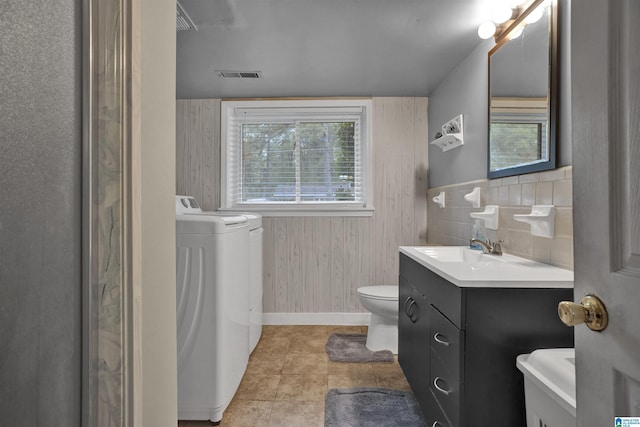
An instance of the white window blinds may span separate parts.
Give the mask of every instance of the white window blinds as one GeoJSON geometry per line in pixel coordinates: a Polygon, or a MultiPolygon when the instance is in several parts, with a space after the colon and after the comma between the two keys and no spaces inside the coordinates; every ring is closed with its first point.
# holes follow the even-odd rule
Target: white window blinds
{"type": "Polygon", "coordinates": [[[223,208],[240,209],[260,208],[269,210],[326,209],[361,209],[368,208],[366,159],[369,101],[323,101],[237,101],[223,102],[223,208]]]}

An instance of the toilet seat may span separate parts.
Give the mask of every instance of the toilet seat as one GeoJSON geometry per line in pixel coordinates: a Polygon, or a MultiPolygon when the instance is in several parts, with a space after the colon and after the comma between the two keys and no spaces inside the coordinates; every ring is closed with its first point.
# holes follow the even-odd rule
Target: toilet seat
{"type": "Polygon", "coordinates": [[[399,297],[399,287],[392,285],[383,285],[379,286],[371,286],[361,287],[357,289],[357,293],[367,298],[379,300],[390,301],[398,301],[399,297]]]}

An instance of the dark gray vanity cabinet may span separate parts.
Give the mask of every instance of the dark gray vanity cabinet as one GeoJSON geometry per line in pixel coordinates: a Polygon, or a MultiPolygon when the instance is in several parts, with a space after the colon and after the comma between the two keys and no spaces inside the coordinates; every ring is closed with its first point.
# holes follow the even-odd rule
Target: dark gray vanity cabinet
{"type": "Polygon", "coordinates": [[[414,378],[413,383],[414,394],[418,400],[426,399],[429,386],[428,371],[424,369],[428,363],[430,355],[429,341],[423,338],[429,334],[429,304],[425,297],[401,276],[400,281],[399,299],[404,305],[403,309],[404,315],[399,316],[398,345],[398,355],[403,354],[405,363],[403,368],[406,376],[414,378]]]}
{"type": "Polygon", "coordinates": [[[516,357],[539,348],[573,347],[573,330],[563,325],[557,317],[557,306],[560,301],[573,299],[573,289],[491,288],[458,287],[402,253],[400,259],[399,340],[398,359],[430,427],[510,427],[526,425],[523,375],[516,367],[516,357]]]}

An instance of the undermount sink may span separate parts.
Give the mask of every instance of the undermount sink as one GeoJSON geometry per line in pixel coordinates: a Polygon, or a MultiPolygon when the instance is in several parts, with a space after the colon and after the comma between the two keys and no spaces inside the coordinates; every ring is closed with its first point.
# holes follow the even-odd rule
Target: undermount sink
{"type": "Polygon", "coordinates": [[[400,251],[452,283],[460,287],[545,288],[573,288],[573,271],[508,254],[499,255],[485,254],[478,250],[473,250],[465,246],[401,246],[400,251]]]}
{"type": "Polygon", "coordinates": [[[495,255],[488,255],[484,254],[479,250],[473,250],[467,247],[447,246],[432,246],[428,247],[416,247],[415,250],[421,253],[440,262],[451,262],[474,263],[499,261],[499,256],[495,255]]]}

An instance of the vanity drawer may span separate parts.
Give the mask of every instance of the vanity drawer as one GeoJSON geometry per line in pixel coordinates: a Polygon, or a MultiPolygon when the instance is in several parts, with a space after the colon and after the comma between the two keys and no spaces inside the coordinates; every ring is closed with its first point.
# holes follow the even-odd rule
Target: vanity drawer
{"type": "Polygon", "coordinates": [[[425,295],[431,304],[435,307],[455,325],[461,329],[465,323],[464,314],[463,289],[449,282],[435,273],[427,269],[426,272],[426,279],[427,290],[425,295]]]}
{"type": "Polygon", "coordinates": [[[458,381],[458,379],[452,377],[439,359],[435,357],[431,357],[430,368],[430,388],[432,392],[447,418],[453,426],[460,426],[460,414],[462,390],[463,384],[458,381]]]}
{"type": "Polygon", "coordinates": [[[433,355],[438,358],[451,378],[458,381],[462,378],[462,365],[461,360],[464,353],[464,331],[461,330],[452,323],[441,313],[436,308],[432,306],[429,313],[430,319],[430,345],[433,355]]]}
{"type": "Polygon", "coordinates": [[[430,395],[427,407],[424,412],[425,418],[427,422],[427,427],[453,427],[449,422],[439,405],[437,400],[430,389],[430,395]]]}

